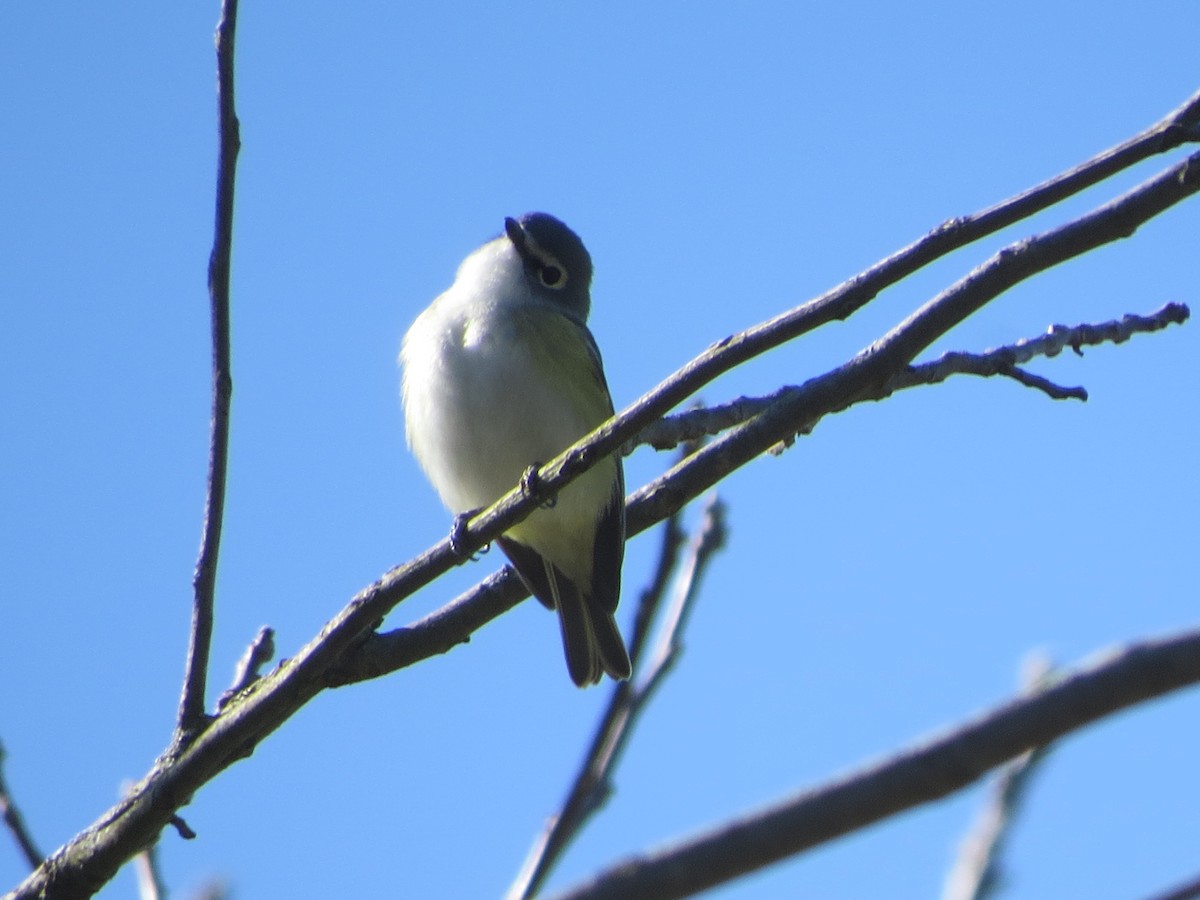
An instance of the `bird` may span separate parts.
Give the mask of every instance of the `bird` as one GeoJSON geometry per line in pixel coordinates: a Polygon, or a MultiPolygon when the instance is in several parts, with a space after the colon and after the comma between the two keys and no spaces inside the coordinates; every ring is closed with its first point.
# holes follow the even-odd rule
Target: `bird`
{"type": "MultiPolygon", "coordinates": [[[[465,516],[495,502],[547,462],[612,416],[614,410],[597,345],[588,327],[593,261],[579,236],[549,213],[532,212],[504,220],[504,231],[469,254],[458,267],[453,283],[419,314],[403,338],[400,357],[406,437],[410,449],[444,504],[463,522],[465,516]]],[[[598,683],[605,673],[616,681],[630,678],[631,662],[615,618],[620,592],[625,539],[624,474],[617,454],[603,459],[496,540],[530,593],[557,614],[569,676],[579,688],[598,683]]]]}

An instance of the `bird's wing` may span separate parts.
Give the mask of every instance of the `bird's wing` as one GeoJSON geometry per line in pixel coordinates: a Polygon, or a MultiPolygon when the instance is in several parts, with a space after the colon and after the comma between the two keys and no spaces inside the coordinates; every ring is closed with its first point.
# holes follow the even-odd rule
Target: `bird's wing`
{"type": "Polygon", "coordinates": [[[554,610],[556,606],[555,585],[550,581],[544,558],[532,548],[504,536],[499,536],[496,541],[508,558],[527,588],[546,608],[554,610]]]}
{"type": "MultiPolygon", "coordinates": [[[[590,331],[574,317],[540,306],[530,308],[522,325],[540,332],[529,345],[548,350],[535,361],[552,374],[556,381],[570,396],[570,401],[593,429],[613,415],[613,405],[603,370],[600,352],[590,331]],[[580,379],[576,373],[586,370],[590,375],[590,379],[580,379]]],[[[598,525],[595,541],[591,593],[594,602],[610,615],[618,605],[625,540],[625,489],[622,464],[619,455],[614,454],[608,464],[615,465],[616,471],[612,494],[598,525]]]]}

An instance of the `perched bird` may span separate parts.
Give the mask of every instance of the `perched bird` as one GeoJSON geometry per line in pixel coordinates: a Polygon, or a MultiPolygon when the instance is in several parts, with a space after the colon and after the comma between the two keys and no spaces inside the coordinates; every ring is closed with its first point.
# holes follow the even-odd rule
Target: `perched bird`
{"type": "MultiPolygon", "coordinates": [[[[458,516],[487,506],[516,486],[530,466],[547,462],[614,414],[597,346],[586,325],[590,307],[591,257],[578,236],[554,216],[537,212],[506,219],[504,233],[475,250],[460,264],[453,284],[419,315],[402,341],[403,399],[408,444],[445,505],[458,516]]],[[[632,666],[614,617],[618,602],[625,535],[624,482],[621,460],[615,454],[597,464],[497,540],[530,592],[558,614],[568,670],[576,686],[595,684],[605,673],[617,680],[629,678],[632,666]]]]}

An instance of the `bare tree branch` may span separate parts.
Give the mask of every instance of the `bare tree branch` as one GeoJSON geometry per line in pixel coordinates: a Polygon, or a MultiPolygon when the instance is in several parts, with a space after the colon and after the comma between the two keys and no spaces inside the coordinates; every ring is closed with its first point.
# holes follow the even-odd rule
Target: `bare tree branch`
{"type": "MultiPolygon", "coordinates": [[[[1044,234],[1007,247],[843,366],[782,394],[763,412],[678,464],[668,473],[633,494],[627,507],[630,536],[667,516],[739,467],[780,442],[811,430],[822,417],[858,402],[886,397],[888,380],[907,368],[912,358],[979,308],[1022,280],[1098,246],[1132,234],[1139,225],[1200,190],[1200,154],[1195,154],[1095,211],[1044,234]]],[[[462,535],[460,549],[470,552],[509,527],[583,471],[644,429],[646,412],[659,412],[668,398],[673,398],[681,379],[733,346],[727,343],[706,352],[620,414],[541,469],[537,491],[523,494],[519,487],[474,518],[462,535]]],[[[456,623],[484,623],[519,602],[524,593],[514,576],[502,575],[487,583],[492,609],[464,609],[473,591],[413,626],[385,636],[370,636],[328,676],[331,686],[376,676],[461,643],[470,632],[437,638],[429,629],[456,623]]],[[[440,574],[457,559],[446,540],[359,595],[346,612],[360,602],[363,615],[378,620],[407,595],[440,574]]]]}
{"type": "MultiPolygon", "coordinates": [[[[426,618],[392,632],[368,635],[354,652],[329,671],[328,680],[331,687],[382,676],[458,646],[475,630],[510,609],[527,596],[515,574],[507,569],[490,577],[426,618]]],[[[1119,344],[1135,333],[1153,332],[1188,319],[1190,313],[1187,305],[1170,303],[1148,316],[1127,315],[1120,320],[1070,327],[1054,325],[1041,337],[1026,340],[978,355],[952,352],[930,363],[904,368],[873,393],[861,395],[854,403],[884,399],[899,389],[936,383],[956,373],[987,374],[992,367],[1000,375],[1009,358],[1020,363],[1041,355],[1053,357],[1069,346],[1079,353],[1081,347],[1111,341],[1119,344]]],[[[691,411],[670,418],[669,427],[647,429],[654,440],[673,444],[677,435],[690,439],[711,429],[724,429],[749,420],[781,402],[803,396],[804,387],[787,387],[766,398],[743,398],[725,406],[691,411]]],[[[646,510],[650,497],[673,496],[675,474],[670,473],[638,491],[628,504],[631,535],[653,523],[655,514],[646,510]]],[[[809,433],[819,417],[796,426],[796,432],[809,433]]],[[[665,507],[668,515],[676,508],[670,504],[665,507]]]]}
{"type": "MultiPolygon", "coordinates": [[[[1125,342],[1134,334],[1156,332],[1172,324],[1183,324],[1191,314],[1185,304],[1169,303],[1147,316],[1128,314],[1119,320],[1072,326],[1052,325],[1044,335],[978,353],[950,352],[931,362],[910,366],[891,377],[879,399],[901,389],[940,383],[957,373],[986,377],[1004,375],[1047,393],[1053,399],[1088,399],[1084,388],[1063,388],[1016,367],[1038,357],[1056,357],[1068,346],[1081,355],[1083,346],[1125,342]]],[[[729,403],[664,417],[646,428],[624,448],[627,452],[644,443],[661,450],[704,437],[715,436],[760,414],[789,392],[799,389],[789,385],[766,397],[742,397],[729,403]]]]}
{"type": "Polygon", "coordinates": [[[967,374],[985,377],[1000,375],[1016,377],[1027,385],[1044,391],[1054,399],[1076,398],[1086,400],[1087,392],[1082,388],[1060,388],[1016,367],[1038,357],[1053,358],[1069,347],[1082,356],[1082,347],[1108,343],[1123,343],[1135,334],[1156,332],[1169,326],[1186,322],[1190,315],[1190,309],[1184,304],[1170,303],[1146,316],[1128,314],[1119,319],[1097,324],[1082,324],[1074,326],[1052,325],[1044,335],[976,354],[950,352],[929,363],[913,366],[893,377],[886,386],[892,391],[913,386],[940,383],[953,374],[967,374]]]}
{"type": "Polygon", "coordinates": [[[229,289],[236,167],[240,144],[240,129],[234,105],[234,57],[238,0],[223,0],[221,17],[216,32],[218,76],[219,132],[215,233],[208,274],[213,348],[212,361],[212,413],[208,479],[202,543],[193,579],[194,601],[185,677],[178,716],[176,742],[186,742],[205,722],[205,696],[213,623],[213,610],[224,506],[228,452],[230,406],[232,394],[230,347],[229,289]]]}
{"type": "Polygon", "coordinates": [[[1053,230],[1005,248],[961,280],[952,285],[849,362],[787,394],[756,417],[725,434],[634,495],[638,509],[657,510],[660,502],[669,507],[691,498],[779,442],[810,431],[826,413],[841,411],[856,402],[885,396],[887,381],[910,364],[913,358],[971,314],[1024,279],[1102,245],[1133,234],[1140,225],[1200,190],[1200,153],[1196,153],[1094,211],[1053,230]]]}
{"type": "Polygon", "coordinates": [[[1200,680],[1200,629],[1172,637],[1135,644],[1084,666],[1033,696],[1022,696],[949,733],[923,740],[883,762],[868,765],[850,774],[651,853],[625,859],[559,897],[565,900],[668,900],[699,892],[966,786],[997,765],[1050,742],[1114,712],[1200,680]]]}
{"type": "Polygon", "coordinates": [[[0,816],[20,849],[31,869],[35,869],[42,863],[44,856],[37,847],[25,823],[24,818],[10,793],[4,774],[4,763],[7,755],[4,746],[0,742],[0,816]]]}
{"type": "Polygon", "coordinates": [[[667,676],[673,669],[683,652],[683,635],[698,596],[703,577],[713,556],[725,546],[728,536],[725,505],[714,492],[706,506],[698,529],[692,541],[686,563],[672,601],[666,612],[654,653],[650,660],[650,669],[639,680],[638,686],[629,699],[632,720],[640,715],[667,676]]]}
{"type": "MultiPolygon", "coordinates": [[[[633,536],[681,507],[730,473],[775,445],[811,431],[823,416],[861,402],[881,399],[889,395],[891,380],[909,369],[909,360],[971,313],[1020,281],[1094,247],[1132,233],[1138,225],[1200,190],[1200,154],[1196,154],[1084,217],[1004,249],[847,363],[798,387],[778,392],[761,412],[634,493],[627,503],[628,533],[633,536]]],[[[325,674],[330,687],[376,677],[449,649],[466,640],[472,630],[511,608],[526,595],[516,576],[505,570],[413,625],[385,634],[371,634],[360,640],[354,653],[343,658],[325,674]]],[[[468,550],[510,526],[511,522],[596,460],[621,446],[640,421],[640,410],[657,407],[658,388],[542,469],[539,491],[524,498],[515,490],[475,519],[468,550]]],[[[419,570],[453,555],[446,540],[418,559],[394,571],[357,598],[377,621],[408,592],[405,581],[419,578],[419,570]]],[[[1169,305],[1167,318],[1187,317],[1187,307],[1169,305]]],[[[1092,326],[1081,326],[1080,341],[1092,326]]],[[[660,388],[675,383],[672,375],[660,388]]]]}
{"type": "Polygon", "coordinates": [[[1182,884],[1170,889],[1165,893],[1152,895],[1145,900],[1195,900],[1200,897],[1200,878],[1196,878],[1186,884],[1182,884]]]}
{"type": "MultiPolygon", "coordinates": [[[[158,842],[156,841],[139,850],[133,857],[133,865],[137,882],[139,900],[162,900],[168,896],[168,890],[162,875],[158,855],[158,842]]],[[[122,793],[128,795],[133,788],[132,782],[125,782],[122,786],[122,793]]],[[[179,832],[185,837],[195,837],[185,825],[182,826],[186,831],[179,832]]],[[[176,816],[178,823],[183,822],[176,816]]]]}
{"type": "Polygon", "coordinates": [[[955,868],[950,872],[942,900],[985,900],[996,895],[1002,880],[999,868],[999,856],[1030,782],[1030,778],[1047,752],[1038,747],[1021,755],[1001,769],[991,790],[991,800],[982,812],[971,833],[964,839],[955,868]]]}
{"type": "MultiPolygon", "coordinates": [[[[682,628],[698,594],[701,578],[712,556],[725,544],[724,505],[714,496],[706,507],[668,614],[660,630],[649,672],[643,673],[645,632],[636,630],[633,647],[634,679],[614,684],[609,703],[560,812],[550,818],[544,831],[538,836],[518,876],[505,896],[513,900],[535,896],[571,841],[592,815],[601,809],[613,791],[612,777],[635,727],[659,685],[664,681],[680,653],[682,628]]],[[[667,520],[658,574],[673,569],[679,543],[671,532],[678,525],[674,515],[667,520]]],[[[637,618],[651,619],[665,593],[666,578],[655,578],[655,590],[646,592],[637,618]]]]}
{"type": "MultiPolygon", "coordinates": [[[[1050,750],[1050,745],[1030,750],[1004,766],[996,776],[989,794],[989,801],[961,845],[955,865],[948,874],[941,900],[984,900],[995,895],[1002,882],[1000,856],[1031,781],[1031,777],[1050,750]]],[[[1045,688],[1054,676],[1049,659],[1036,655],[1024,665],[1024,692],[1031,694],[1045,688]]]]}
{"type": "MultiPolygon", "coordinates": [[[[630,656],[634,663],[634,671],[640,671],[643,652],[649,638],[651,627],[658,613],[679,560],[679,555],[686,539],[681,523],[682,509],[667,517],[663,522],[660,550],[654,574],[650,583],[640,596],[635,615],[629,641],[630,656]]],[[[693,451],[695,447],[688,447],[684,455],[693,451]]]]}
{"type": "Polygon", "coordinates": [[[157,843],[140,852],[135,858],[139,900],[163,900],[168,893],[159,868],[157,856],[157,843]]]}
{"type": "Polygon", "coordinates": [[[196,834],[182,817],[177,814],[173,814],[167,819],[167,824],[171,825],[176,831],[179,836],[185,840],[192,840],[196,838],[196,834]]]}
{"type": "MultiPolygon", "coordinates": [[[[130,794],[51,857],[16,890],[15,897],[86,896],[98,889],[124,861],[152,841],[174,813],[202,785],[245,754],[324,688],[376,675],[461,642],[477,627],[520,600],[524,592],[513,576],[504,573],[415,626],[380,637],[370,632],[398,603],[461,562],[461,556],[494,539],[708,381],[737,364],[832,319],[847,316],[882,289],[943,254],[1033,212],[1148,155],[1193,139],[1200,103],[1200,96],[1141,137],[1008,203],[944,227],[817,300],[714,346],[611,421],[540,469],[536,489],[516,488],[458,532],[457,551],[447,538],[359,593],[297,655],[254,683],[189,740],[178,740],[130,794]]],[[[1059,229],[1010,247],[942,294],[850,362],[811,381],[635,493],[629,503],[629,534],[635,534],[670,514],[767,449],[811,427],[825,415],[875,395],[935,339],[1021,279],[1135,230],[1141,223],[1200,190],[1200,157],[1198,153],[1102,208],[1059,229]]],[[[203,673],[208,641],[194,635],[181,722],[187,709],[203,717],[203,673]]]]}
{"type": "Polygon", "coordinates": [[[261,670],[275,655],[274,630],[267,626],[263,626],[246,650],[236,666],[233,682],[218,702],[218,710],[222,709],[238,693],[247,688],[260,677],[261,670]]]}
{"type": "Polygon", "coordinates": [[[983,211],[947,221],[918,240],[824,294],[774,318],[718,342],[623,412],[639,424],[632,432],[638,434],[679,403],[725,371],[831,321],[844,320],[886,289],[940,258],[1045,209],[1149,157],[1200,140],[1200,91],[1177,109],[1140,134],[1047,181],[983,211]]]}

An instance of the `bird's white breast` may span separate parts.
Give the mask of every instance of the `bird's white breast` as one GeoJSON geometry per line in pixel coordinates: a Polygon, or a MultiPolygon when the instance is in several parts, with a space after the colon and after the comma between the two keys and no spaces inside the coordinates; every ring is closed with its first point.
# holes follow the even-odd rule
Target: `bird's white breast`
{"type": "MultiPolygon", "coordinates": [[[[506,242],[499,241],[483,246],[463,263],[453,286],[418,317],[404,339],[401,355],[407,437],[413,452],[446,505],[455,513],[486,507],[515,486],[529,465],[546,462],[597,425],[572,404],[569,394],[547,379],[517,326],[516,309],[539,302],[527,291],[521,262],[506,242]]],[[[553,507],[539,510],[510,534],[552,558],[573,559],[590,555],[573,546],[555,547],[560,541],[591,542],[597,519],[610,498],[613,475],[603,463],[564,490],[553,507]]]]}

